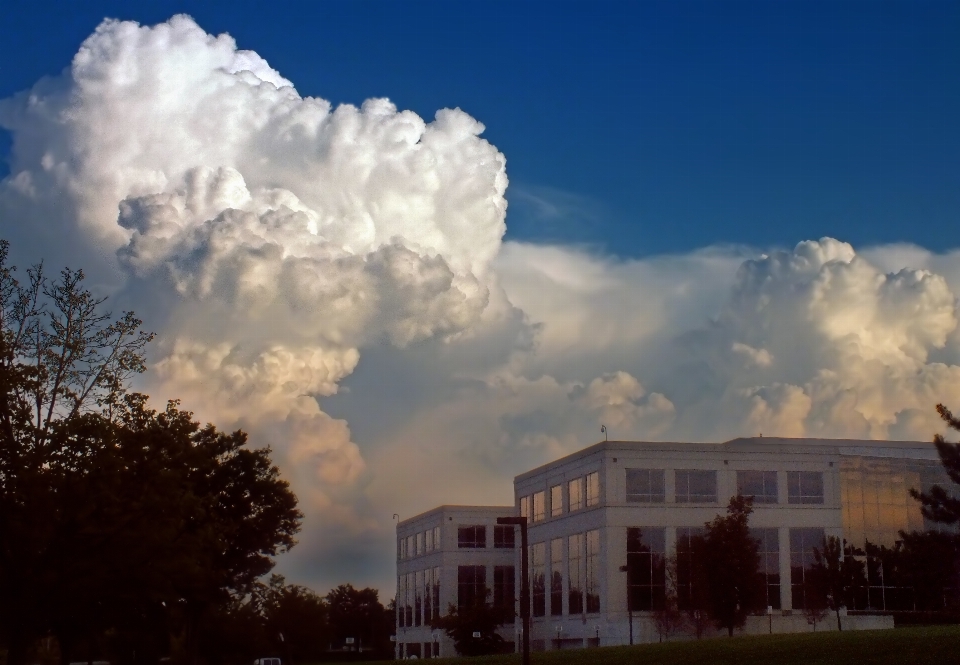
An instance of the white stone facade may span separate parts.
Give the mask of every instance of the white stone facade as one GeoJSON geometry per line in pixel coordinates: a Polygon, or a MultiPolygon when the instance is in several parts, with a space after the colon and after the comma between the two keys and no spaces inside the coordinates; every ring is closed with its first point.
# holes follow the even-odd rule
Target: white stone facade
{"type": "MultiPolygon", "coordinates": [[[[517,550],[513,547],[496,547],[496,517],[516,515],[516,507],[509,506],[442,506],[401,522],[397,525],[397,590],[396,651],[398,658],[417,657],[447,657],[456,655],[452,642],[443,632],[430,627],[432,617],[447,613],[448,606],[458,604],[458,573],[461,566],[483,566],[485,585],[492,588],[497,567],[508,567],[514,572],[517,550]],[[461,547],[460,528],[482,529],[483,542],[462,543],[471,546],[461,547]],[[427,579],[431,585],[427,599],[427,579]]],[[[506,628],[501,632],[509,643],[512,639],[512,629],[506,628]]]]}
{"type": "MultiPolygon", "coordinates": [[[[749,438],[719,444],[603,442],[515,477],[514,507],[442,507],[400,523],[397,537],[402,540],[442,523],[442,549],[412,557],[398,558],[398,579],[425,565],[440,567],[442,611],[457,600],[458,566],[482,564],[488,568],[488,587],[494,566],[516,565],[516,593],[519,597],[519,534],[516,549],[459,548],[455,524],[485,524],[492,530],[496,517],[519,513],[528,517],[532,588],[531,643],[533,650],[628,644],[631,637],[626,598],[633,598],[633,642],[659,641],[650,606],[658,583],[642,578],[643,554],[631,559],[632,586],[628,593],[628,547],[668,554],[677,552],[685,537],[724,511],[730,498],[740,493],[757,496],[749,524],[763,540],[763,561],[767,574],[766,612],[749,618],[744,633],[813,631],[803,612],[803,566],[809,564],[812,544],[834,535],[862,547],[864,540],[892,546],[898,531],[927,528],[916,502],[908,496],[909,488],[925,490],[934,483],[948,483],[932,443],[799,439],[749,438]]],[[[846,629],[892,627],[890,616],[843,616],[846,629]]],[[[398,643],[426,642],[434,637],[428,628],[401,626],[398,619],[398,643]]],[[[506,640],[519,643],[519,621],[504,630],[506,640]]],[[[816,630],[836,630],[836,618],[817,623],[816,630]]],[[[440,655],[454,655],[441,636],[440,655]]]]}

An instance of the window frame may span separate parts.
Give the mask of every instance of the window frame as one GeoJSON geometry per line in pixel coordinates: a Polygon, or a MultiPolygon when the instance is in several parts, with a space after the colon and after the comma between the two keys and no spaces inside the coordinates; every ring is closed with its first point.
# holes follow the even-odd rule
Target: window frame
{"type": "Polygon", "coordinates": [[[563,515],[563,488],[562,483],[550,487],[550,517],[556,517],[563,515]]]}
{"type": "Polygon", "coordinates": [[[626,468],[625,471],[625,487],[626,493],[625,498],[627,503],[664,503],[666,494],[665,487],[665,469],[626,468]],[[632,475],[636,480],[646,474],[646,488],[650,491],[644,492],[637,492],[631,493],[630,488],[632,475]],[[654,474],[658,474],[659,478],[660,489],[659,493],[653,492],[654,480],[654,474]]]}
{"type": "Polygon", "coordinates": [[[771,505],[779,503],[779,483],[776,471],[764,470],[743,469],[736,472],[737,494],[746,497],[753,497],[754,505],[771,505]],[[747,474],[760,474],[760,486],[763,491],[759,494],[746,492],[744,486],[746,483],[741,480],[747,474]],[[772,478],[772,488],[769,487],[769,482],[772,478]]]}
{"type": "Polygon", "coordinates": [[[516,549],[516,531],[514,525],[494,525],[494,549],[516,549]],[[504,534],[509,534],[509,538],[504,538],[504,534]]]}
{"type": "Polygon", "coordinates": [[[599,471],[593,471],[585,475],[585,506],[588,508],[599,506],[600,502],[601,491],[599,471]]]}
{"type": "Polygon", "coordinates": [[[540,490],[532,494],[532,516],[531,521],[535,523],[546,520],[546,508],[545,503],[546,495],[545,490],[540,490]]]}
{"type": "Polygon", "coordinates": [[[716,504],[718,501],[718,474],[716,470],[710,469],[675,469],[675,503],[702,504],[716,504]],[[703,474],[703,477],[708,477],[712,479],[713,490],[712,494],[697,493],[695,494],[690,491],[691,481],[693,474],[703,474]],[[686,476],[685,493],[681,494],[681,487],[685,484],[681,482],[682,475],[686,476]]]}
{"type": "Polygon", "coordinates": [[[796,471],[787,471],[788,504],[795,505],[823,505],[825,502],[825,482],[824,473],[820,471],[794,470],[796,471]],[[819,485],[819,494],[809,494],[805,492],[805,481],[814,478],[818,478],[817,482],[819,485]],[[794,480],[796,478],[796,492],[794,492],[795,487],[794,480]]]}
{"type": "Polygon", "coordinates": [[[585,506],[584,478],[580,476],[567,481],[567,508],[568,512],[572,512],[582,510],[585,506]],[[576,488],[576,501],[572,490],[573,488],[576,488]]]}
{"type": "Polygon", "coordinates": [[[486,549],[486,525],[472,525],[464,524],[458,526],[458,549],[486,549]],[[467,532],[473,530],[473,539],[465,538],[467,532]]]}

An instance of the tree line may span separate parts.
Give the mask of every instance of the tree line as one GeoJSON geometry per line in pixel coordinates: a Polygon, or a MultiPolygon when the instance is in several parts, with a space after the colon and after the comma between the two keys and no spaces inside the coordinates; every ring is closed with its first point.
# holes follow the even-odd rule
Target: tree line
{"type": "Polygon", "coordinates": [[[153,337],[131,311],[114,317],[84,284],[83,271],[66,269],[50,278],[40,263],[20,272],[8,264],[9,244],[0,239],[0,639],[7,665],[21,665],[34,657],[63,662],[99,659],[108,651],[114,663],[153,662],[164,655],[186,664],[198,660],[211,621],[255,607],[263,617],[274,617],[271,607],[310,600],[302,590],[257,582],[272,568],[274,556],[293,547],[302,518],[295,496],[272,461],[270,448],[252,448],[243,431],[225,432],[198,422],[174,400],[161,410],[150,409],[147,396],[128,389],[131,378],[145,370],[144,350],[153,337]]]}

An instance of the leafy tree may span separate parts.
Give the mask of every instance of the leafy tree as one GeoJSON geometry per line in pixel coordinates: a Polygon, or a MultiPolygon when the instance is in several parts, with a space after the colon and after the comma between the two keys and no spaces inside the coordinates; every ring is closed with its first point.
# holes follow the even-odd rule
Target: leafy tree
{"type": "Polygon", "coordinates": [[[284,655],[293,662],[314,662],[320,660],[329,647],[331,636],[329,607],[323,598],[306,587],[285,583],[284,576],[273,574],[267,584],[258,584],[254,594],[255,600],[253,604],[258,607],[268,644],[272,647],[272,652],[284,655]]]}
{"type": "MultiPolygon", "coordinates": [[[[691,537],[689,551],[675,553],[672,559],[675,569],[678,606],[685,618],[685,622],[693,631],[697,639],[701,638],[708,628],[711,621],[708,570],[709,553],[706,548],[703,535],[691,537]]],[[[670,570],[670,562],[668,562],[668,575],[670,570]]]]}
{"type": "Polygon", "coordinates": [[[656,606],[653,612],[654,622],[658,633],[659,641],[669,640],[670,636],[684,628],[687,622],[684,614],[681,610],[678,592],[678,576],[677,571],[678,561],[675,554],[666,558],[663,564],[665,580],[663,603],[656,606]]]}
{"type": "MultiPolygon", "coordinates": [[[[912,488],[910,492],[913,497],[921,502],[924,516],[939,523],[954,524],[960,522],[960,499],[952,495],[944,488],[935,484],[928,493],[922,493],[912,488]]],[[[935,445],[944,468],[951,480],[956,484],[960,484],[960,445],[947,442],[942,435],[936,434],[934,438],[935,445]]],[[[940,416],[952,430],[960,430],[960,421],[942,404],[938,404],[936,408],[940,416]]]]}
{"type": "Polygon", "coordinates": [[[900,533],[901,541],[898,546],[902,553],[902,567],[905,577],[904,582],[913,588],[915,609],[925,611],[940,611],[951,609],[949,601],[945,595],[945,589],[950,588],[956,589],[960,584],[960,544],[955,534],[930,531],[924,532],[900,533]]]}
{"type": "Polygon", "coordinates": [[[759,563],[758,542],[750,535],[748,523],[752,508],[752,498],[738,496],[731,497],[725,516],[718,516],[712,521],[705,524],[705,534],[699,541],[695,557],[705,572],[709,613],[717,628],[725,628],[730,637],[735,629],[744,625],[749,608],[748,600],[757,596],[759,563]]]}
{"type": "MultiPolygon", "coordinates": [[[[815,592],[806,596],[815,599],[822,599],[824,606],[835,612],[836,616],[838,631],[842,630],[840,615],[840,607],[853,607],[858,590],[866,586],[865,564],[854,556],[854,549],[844,541],[834,536],[826,536],[821,548],[814,548],[814,562],[811,573],[815,592]]],[[[822,604],[814,602],[809,604],[822,604]]]]}
{"type": "Polygon", "coordinates": [[[393,630],[393,613],[388,611],[379,601],[377,590],[372,588],[356,589],[351,584],[344,584],[333,589],[327,594],[326,599],[329,609],[331,636],[336,643],[343,644],[346,638],[353,637],[357,642],[358,647],[372,648],[382,655],[393,651],[389,638],[393,630]]]}
{"type": "Polygon", "coordinates": [[[8,245],[0,240],[0,639],[7,643],[9,665],[21,665],[32,642],[41,635],[56,635],[64,662],[74,655],[93,658],[106,632],[156,644],[158,629],[177,634],[184,661],[196,657],[196,630],[205,611],[226,601],[231,591],[241,592],[272,567],[271,556],[292,546],[301,517],[294,496],[270,461],[270,449],[249,450],[244,432],[220,433],[212,424],[202,427],[173,401],[162,413],[147,408],[145,396],[127,391],[128,378],[144,369],[142,350],[153,336],[139,331],[140,321],[128,312],[114,319],[83,285],[83,272],[66,270],[53,282],[44,276],[42,265],[29,269],[25,285],[6,264],[8,245]]]}
{"type": "Polygon", "coordinates": [[[513,606],[496,606],[489,602],[490,590],[484,587],[476,596],[473,603],[458,608],[450,603],[447,614],[432,622],[432,626],[443,630],[454,642],[454,647],[460,656],[475,656],[488,655],[502,652],[506,641],[497,631],[499,627],[513,620],[516,615],[513,606]],[[480,637],[474,637],[474,633],[479,633],[480,637]]]}

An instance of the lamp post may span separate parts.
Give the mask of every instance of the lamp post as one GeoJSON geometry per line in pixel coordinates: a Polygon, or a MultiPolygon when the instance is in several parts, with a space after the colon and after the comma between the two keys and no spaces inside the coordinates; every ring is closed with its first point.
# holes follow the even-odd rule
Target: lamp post
{"type": "Polygon", "coordinates": [[[627,573],[626,584],[625,582],[626,590],[626,598],[628,614],[629,628],[629,643],[631,646],[634,644],[633,629],[632,606],[630,602],[629,581],[629,568],[626,564],[620,567],[620,571],[627,573]]]}
{"type": "Polygon", "coordinates": [[[528,569],[528,547],[527,518],[523,516],[513,517],[497,517],[497,524],[519,526],[521,533],[521,582],[520,605],[520,614],[522,626],[522,665],[530,665],[530,649],[529,638],[530,616],[530,595],[528,569]]]}

